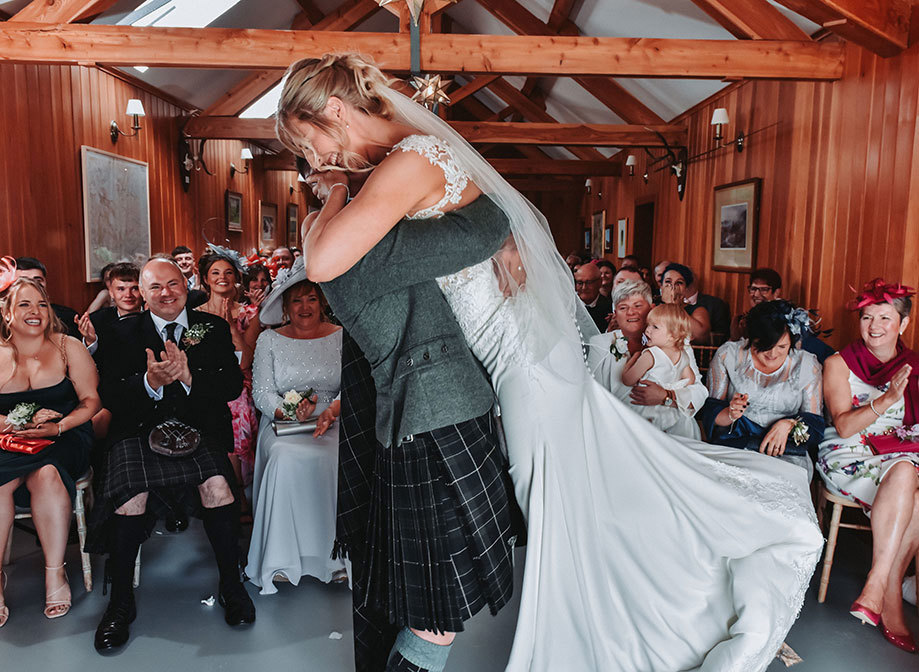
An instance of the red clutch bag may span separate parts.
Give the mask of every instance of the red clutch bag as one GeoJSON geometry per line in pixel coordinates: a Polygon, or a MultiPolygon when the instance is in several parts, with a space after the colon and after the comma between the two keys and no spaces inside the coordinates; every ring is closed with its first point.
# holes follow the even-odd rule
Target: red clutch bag
{"type": "Polygon", "coordinates": [[[20,437],[10,434],[2,434],[0,437],[0,449],[12,452],[16,452],[30,454],[36,454],[54,442],[52,440],[36,438],[26,438],[20,437]]]}
{"type": "Polygon", "coordinates": [[[902,452],[919,452],[919,442],[915,441],[904,441],[895,435],[889,434],[883,435],[873,435],[867,437],[868,444],[874,453],[879,455],[902,452]]]}

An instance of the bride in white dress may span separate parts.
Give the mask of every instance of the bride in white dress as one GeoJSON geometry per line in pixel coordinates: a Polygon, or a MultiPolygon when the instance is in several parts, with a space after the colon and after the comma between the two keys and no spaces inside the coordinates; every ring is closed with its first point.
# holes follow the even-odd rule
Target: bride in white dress
{"type": "MultiPolygon", "coordinates": [[[[320,92],[318,117],[310,124],[298,109],[296,148],[316,168],[336,168],[355,155],[376,166],[357,197],[346,207],[340,198],[325,216],[323,232],[307,239],[308,272],[312,275],[310,254],[322,259],[317,275],[344,273],[393,226],[424,226],[424,220],[403,219],[406,213],[430,217],[465,205],[481,191],[487,194],[508,217],[515,244],[489,260],[439,281],[472,350],[489,373],[499,401],[517,498],[528,519],[528,545],[518,625],[508,670],[659,671],[763,671],[774,657],[799,610],[822,545],[803,469],[755,453],[673,439],[627,408],[594,380],[585,364],[582,344],[594,333],[574,292],[569,271],[555,250],[544,219],[441,120],[401,95],[367,81],[368,64],[353,56],[321,59],[358,70],[338,90],[320,92]],[[348,100],[375,95],[390,104],[387,115],[370,115],[348,100]],[[356,80],[364,91],[347,91],[356,80]]],[[[316,192],[325,202],[336,185],[349,186],[347,175],[335,170],[310,176],[316,192]]],[[[290,128],[280,136],[291,146],[290,128]]]]}

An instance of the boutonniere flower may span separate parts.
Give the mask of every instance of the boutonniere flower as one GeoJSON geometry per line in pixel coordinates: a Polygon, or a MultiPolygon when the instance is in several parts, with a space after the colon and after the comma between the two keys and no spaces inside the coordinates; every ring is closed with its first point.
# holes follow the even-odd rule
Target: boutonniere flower
{"type": "Polygon", "coordinates": [[[186,329],[181,342],[187,347],[194,346],[202,342],[205,336],[210,330],[212,325],[208,323],[197,323],[186,329]]]}
{"type": "Polygon", "coordinates": [[[792,428],[791,433],[791,437],[795,445],[799,446],[807,442],[810,438],[808,428],[803,419],[799,417],[800,418],[795,418],[795,423],[792,428]]]}
{"type": "Polygon", "coordinates": [[[629,356],[628,340],[621,334],[614,338],[610,345],[610,351],[614,356],[617,361],[629,356]]]}
{"type": "Polygon", "coordinates": [[[284,395],[281,409],[286,419],[291,420],[296,420],[296,410],[301,401],[312,396],[315,391],[310,387],[305,393],[301,393],[293,389],[287,391],[284,395]]]}
{"type": "Polygon", "coordinates": [[[20,402],[14,407],[7,416],[7,424],[17,430],[21,429],[30,423],[36,412],[41,408],[40,404],[33,402],[20,402]]]}

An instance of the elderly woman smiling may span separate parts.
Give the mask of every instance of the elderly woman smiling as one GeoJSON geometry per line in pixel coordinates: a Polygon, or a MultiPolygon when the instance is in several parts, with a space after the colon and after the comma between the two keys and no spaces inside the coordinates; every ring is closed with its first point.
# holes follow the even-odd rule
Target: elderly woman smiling
{"type": "MultiPolygon", "coordinates": [[[[619,327],[613,331],[597,335],[591,339],[588,360],[591,371],[597,380],[623,402],[639,406],[664,406],[675,407],[690,418],[702,407],[708,394],[697,368],[690,348],[686,346],[695,378],[695,383],[676,390],[668,390],[655,382],[642,380],[632,387],[624,385],[621,377],[622,371],[631,356],[644,348],[647,317],[652,307],[652,294],[648,283],[636,280],[626,280],[614,286],[611,296],[615,319],[619,327]]],[[[689,438],[700,438],[695,422],[684,423],[686,431],[676,432],[689,438]]]]}

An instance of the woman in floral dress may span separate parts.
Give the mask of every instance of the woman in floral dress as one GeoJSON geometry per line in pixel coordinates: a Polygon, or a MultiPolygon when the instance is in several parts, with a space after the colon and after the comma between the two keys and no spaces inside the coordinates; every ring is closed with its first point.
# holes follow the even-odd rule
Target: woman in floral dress
{"type": "Polygon", "coordinates": [[[906,569],[919,548],[919,452],[899,452],[875,454],[868,442],[872,435],[893,433],[904,425],[911,427],[919,422],[919,357],[899,340],[908,325],[913,289],[897,284],[888,284],[876,278],[848,307],[859,312],[861,338],[826,360],[824,374],[825,399],[832,422],[820,447],[817,468],[831,492],[848,498],[861,505],[870,517],[873,536],[873,561],[864,587],[850,610],[853,616],[871,625],[881,625],[885,639],[899,647],[914,653],[917,649],[904,620],[901,586],[906,569]]]}

